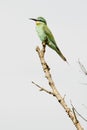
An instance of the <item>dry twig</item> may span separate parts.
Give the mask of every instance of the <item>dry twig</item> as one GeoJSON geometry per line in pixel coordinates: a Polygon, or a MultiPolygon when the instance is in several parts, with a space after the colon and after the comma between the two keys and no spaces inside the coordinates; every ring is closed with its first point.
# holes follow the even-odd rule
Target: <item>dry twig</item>
{"type": "Polygon", "coordinates": [[[85,75],[87,75],[87,71],[83,64],[78,60],[78,62],[82,71],[83,71],[85,75]]]}
{"type": "Polygon", "coordinates": [[[33,84],[37,86],[40,90],[41,91],[43,91],[54,96],[56,95],[52,92],[45,89],[34,82],[32,81],[33,84]]]}
{"type": "Polygon", "coordinates": [[[76,119],[78,121],[76,116],[76,113],[77,113],[82,119],[87,122],[87,119],[84,118],[76,109],[71,102],[72,109],[76,119]],[[77,112],[75,113],[75,112],[77,112]]]}

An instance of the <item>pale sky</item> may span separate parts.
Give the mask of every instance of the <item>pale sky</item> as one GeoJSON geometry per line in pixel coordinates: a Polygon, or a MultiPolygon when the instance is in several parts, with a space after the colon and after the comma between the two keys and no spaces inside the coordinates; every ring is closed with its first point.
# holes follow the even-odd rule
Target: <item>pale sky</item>
{"type": "MultiPolygon", "coordinates": [[[[87,69],[87,0],[50,0],[52,1],[44,0],[45,1],[37,0],[38,1],[32,0],[0,0],[0,130],[37,130],[35,129],[42,130],[47,129],[51,130],[55,129],[56,130],[76,130],[76,129],[67,115],[55,98],[43,92],[39,92],[38,88],[31,83],[33,81],[49,90],[50,90],[45,77],[37,54],[35,49],[38,44],[41,48],[41,42],[36,33],[35,28],[35,23],[28,18],[37,18],[38,16],[42,16],[46,18],[49,27],[53,33],[58,46],[62,52],[66,57],[68,59],[69,65],[62,61],[60,57],[51,49],[47,47],[46,50],[45,58],[47,62],[51,69],[51,73],[58,90],[62,96],[66,95],[65,99],[70,108],[71,107],[70,102],[71,99],[73,104],[79,113],[87,119],[87,85],[83,85],[83,83],[87,83],[87,78],[81,70],[78,64],[78,58],[83,64],[87,69]]],[[[78,116],[78,118],[85,130],[87,129],[87,123],[78,116]]]]}

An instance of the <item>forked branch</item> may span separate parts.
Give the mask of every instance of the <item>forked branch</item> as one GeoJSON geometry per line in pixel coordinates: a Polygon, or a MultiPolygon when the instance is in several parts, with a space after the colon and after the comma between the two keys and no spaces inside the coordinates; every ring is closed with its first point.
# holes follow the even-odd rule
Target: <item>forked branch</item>
{"type": "Polygon", "coordinates": [[[77,129],[78,130],[84,130],[81,125],[79,121],[77,119],[75,114],[73,110],[69,108],[65,101],[65,100],[61,95],[57,89],[58,87],[56,89],[56,87],[51,75],[49,66],[48,65],[45,60],[44,56],[46,47],[45,43],[41,44],[43,45],[41,50],[38,46],[36,49],[37,52],[40,59],[41,64],[44,72],[45,73],[45,77],[47,78],[50,88],[51,86],[52,92],[50,93],[48,91],[34,83],[36,86],[40,88],[40,90],[44,91],[48,93],[54,95],[60,104],[64,109],[68,116],[70,118],[77,129]]]}

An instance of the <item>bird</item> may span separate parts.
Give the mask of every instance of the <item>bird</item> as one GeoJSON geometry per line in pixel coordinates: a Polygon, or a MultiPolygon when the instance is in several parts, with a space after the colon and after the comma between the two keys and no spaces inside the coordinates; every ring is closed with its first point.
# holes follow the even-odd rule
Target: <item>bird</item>
{"type": "Polygon", "coordinates": [[[67,60],[60,50],[57,45],[54,37],[52,33],[47,25],[47,20],[46,22],[45,18],[41,17],[37,17],[35,20],[35,18],[31,18],[29,19],[35,21],[36,25],[36,31],[39,37],[43,44],[45,41],[46,45],[47,45],[55,51],[56,51],[58,55],[62,58],[62,60],[67,62],[67,60]]]}

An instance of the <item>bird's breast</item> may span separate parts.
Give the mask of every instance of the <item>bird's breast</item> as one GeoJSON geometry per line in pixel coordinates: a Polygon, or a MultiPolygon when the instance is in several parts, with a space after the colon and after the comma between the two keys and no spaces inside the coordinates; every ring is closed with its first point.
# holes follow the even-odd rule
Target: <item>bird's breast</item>
{"type": "Polygon", "coordinates": [[[43,26],[38,25],[37,27],[36,25],[36,30],[40,39],[42,42],[45,41],[47,36],[46,35],[44,31],[43,26]]]}

